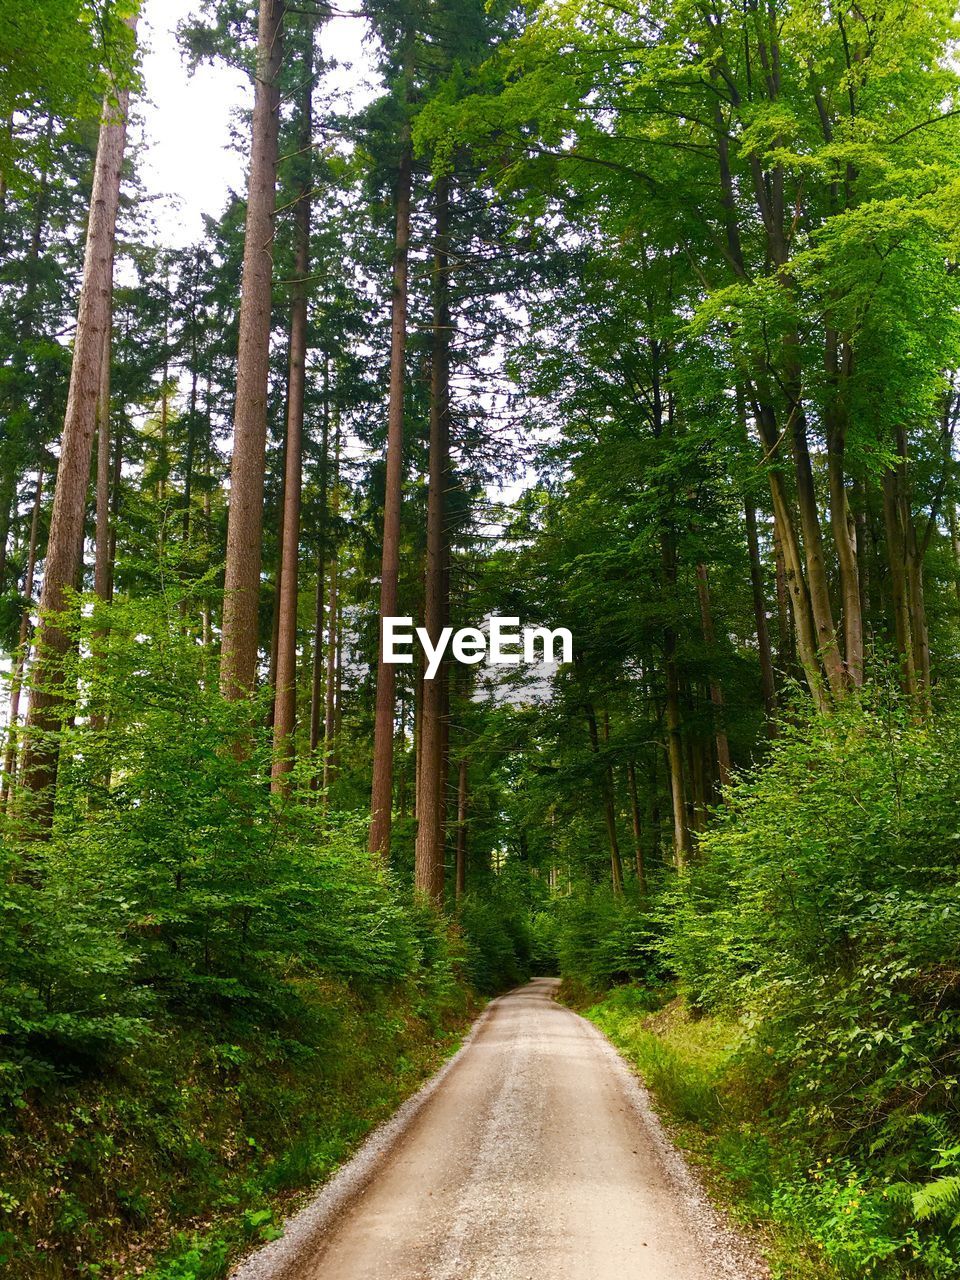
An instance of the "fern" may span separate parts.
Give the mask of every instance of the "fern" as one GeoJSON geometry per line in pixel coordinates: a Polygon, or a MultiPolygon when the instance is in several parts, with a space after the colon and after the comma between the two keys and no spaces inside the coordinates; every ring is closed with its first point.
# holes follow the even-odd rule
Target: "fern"
{"type": "Polygon", "coordinates": [[[956,1211],[960,1208],[960,1175],[951,1175],[930,1182],[915,1190],[911,1198],[913,1213],[918,1221],[923,1221],[953,1213],[953,1224],[959,1219],[956,1211]]]}

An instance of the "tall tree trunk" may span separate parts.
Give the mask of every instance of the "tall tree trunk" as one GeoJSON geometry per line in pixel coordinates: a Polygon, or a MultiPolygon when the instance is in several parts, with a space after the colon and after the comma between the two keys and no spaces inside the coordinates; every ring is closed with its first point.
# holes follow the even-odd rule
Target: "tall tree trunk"
{"type": "Polygon", "coordinates": [[[224,695],[235,700],[249,693],[255,683],[258,647],[258,622],[272,289],[273,229],[276,199],[280,97],[279,79],[282,57],[283,0],[260,0],[256,75],[239,330],[236,399],[227,540],[220,680],[224,695]]]}
{"type": "MultiPolygon", "coordinates": [[[[324,677],[325,673],[324,656],[325,642],[326,572],[325,556],[319,555],[317,561],[317,580],[314,604],[314,620],[311,677],[309,751],[311,759],[315,761],[320,747],[324,704],[324,677]]],[[[310,785],[315,789],[318,785],[318,775],[314,774],[310,785]]]]}
{"type": "MultiPolygon", "coordinates": [[[[601,795],[609,848],[611,871],[611,881],[614,894],[619,895],[623,893],[623,869],[616,828],[616,819],[610,765],[605,763],[602,770],[601,795]]],[[[585,707],[591,750],[598,758],[600,753],[598,730],[596,716],[592,703],[586,702],[585,707]]]]}
{"type": "Polygon", "coordinates": [[[776,529],[783,557],[785,577],[799,660],[815,705],[820,712],[828,712],[830,700],[818,659],[816,622],[803,572],[802,557],[782,474],[771,469],[769,476],[776,529]]]}
{"type": "Polygon", "coordinates": [[[778,660],[781,670],[786,673],[792,673],[796,665],[794,630],[787,581],[785,556],[777,522],[774,516],[773,525],[773,535],[775,558],[775,577],[778,631],[778,660]]]}
{"type": "MultiPolygon", "coordinates": [[[[210,556],[212,515],[213,459],[214,450],[212,422],[212,400],[211,377],[209,368],[205,380],[205,393],[204,478],[204,489],[202,502],[205,557],[209,565],[210,556]]],[[[211,595],[205,594],[201,608],[202,643],[205,653],[209,654],[213,647],[213,609],[211,595]]]]}
{"type": "Polygon", "coordinates": [[[678,671],[676,663],[676,637],[671,627],[665,630],[664,659],[666,685],[665,724],[674,826],[675,863],[678,871],[684,871],[692,854],[692,842],[687,818],[685,776],[682,745],[678,671]]]}
{"type": "MultiPolygon", "coordinates": [[[[823,595],[825,588],[819,520],[816,509],[811,465],[806,445],[806,430],[800,407],[795,406],[791,417],[800,419],[800,426],[794,420],[794,451],[799,488],[805,493],[807,517],[800,516],[805,539],[808,529],[814,545],[807,547],[807,570],[813,565],[819,585],[819,614],[813,603],[812,592],[804,575],[804,560],[783,475],[775,466],[769,466],[768,475],[773,507],[776,539],[783,558],[784,576],[789,597],[799,659],[816,707],[821,711],[829,710],[829,692],[824,683],[820,662],[819,640],[823,615],[823,595]],[[811,522],[809,507],[812,501],[813,507],[811,522]]],[[[772,404],[758,396],[754,400],[754,416],[764,449],[764,461],[769,465],[779,461],[781,438],[772,404]]],[[[828,595],[826,600],[828,629],[832,629],[828,595]]],[[[834,666],[840,660],[834,635],[834,666]]]]}
{"type": "Polygon", "coordinates": [[[277,525],[277,555],[272,589],[271,636],[269,644],[269,657],[267,683],[271,693],[266,725],[272,730],[274,723],[280,619],[280,597],[284,532],[285,509],[285,489],[287,442],[285,432],[282,450],[281,472],[282,478],[278,504],[277,525]]]}
{"type": "MultiPolygon", "coordinates": [[[[721,682],[712,673],[709,682],[709,690],[713,713],[715,739],[720,783],[725,788],[729,783],[731,771],[731,757],[725,723],[724,697],[721,682]]],[[[701,561],[696,568],[698,597],[703,638],[710,659],[715,658],[716,642],[707,566],[701,561]]]]}
{"type": "Polygon", "coordinates": [[[468,810],[468,765],[465,757],[461,757],[458,769],[458,788],[457,825],[455,871],[455,896],[458,901],[463,897],[466,891],[468,810]]]}
{"type": "Polygon", "coordinates": [[[864,676],[864,652],[862,607],[860,585],[856,525],[851,511],[845,483],[845,454],[847,423],[841,388],[846,383],[851,358],[848,347],[843,343],[843,354],[838,353],[838,336],[831,329],[827,336],[827,372],[831,390],[831,402],[825,417],[831,527],[836,550],[839,573],[846,676],[852,686],[861,687],[864,676]]]}
{"type": "MultiPolygon", "coordinates": [[[[931,712],[931,673],[929,640],[923,586],[923,560],[927,542],[919,541],[912,507],[908,466],[908,446],[906,429],[898,424],[896,436],[898,458],[897,471],[897,497],[905,560],[907,605],[917,690],[922,708],[928,716],[931,712]]],[[[945,465],[952,465],[952,452],[949,445],[945,465]]],[[[930,519],[930,533],[936,520],[936,505],[930,519]]]]}
{"type": "Polygon", "coordinates": [[[870,605],[871,591],[868,534],[867,487],[863,479],[854,479],[852,487],[852,494],[854,501],[854,524],[859,573],[860,609],[863,631],[863,644],[867,644],[868,636],[872,634],[870,623],[871,614],[870,605]]]}
{"type": "Polygon", "coordinates": [[[775,725],[776,705],[776,689],[761,559],[755,506],[751,498],[744,497],[744,509],[756,635],[761,676],[761,686],[768,730],[772,731],[775,725]]]}
{"type": "Polygon", "coordinates": [[[902,665],[902,679],[904,691],[911,697],[917,694],[917,677],[911,628],[907,575],[907,552],[905,534],[902,524],[902,505],[900,500],[898,468],[890,468],[882,476],[882,490],[887,552],[895,638],[902,665]]]}
{"type": "Polygon", "coordinates": [[[9,455],[4,462],[0,476],[0,592],[4,591],[6,574],[8,542],[14,521],[14,512],[17,496],[17,469],[12,450],[10,450],[9,455]]]}
{"type": "Polygon", "coordinates": [[[422,660],[419,652],[415,651],[412,669],[413,675],[413,692],[414,714],[413,739],[414,773],[414,799],[413,814],[415,820],[418,816],[418,808],[421,796],[422,744],[422,724],[424,685],[422,660]]]}
{"type": "Polygon", "coordinates": [[[295,217],[295,253],[292,295],[283,530],[278,608],[279,615],[274,726],[274,759],[272,769],[272,789],[286,791],[286,778],[295,763],[294,733],[296,716],[296,655],[303,427],[308,329],[307,277],[310,269],[310,239],[312,172],[312,98],[314,79],[314,43],[312,22],[305,32],[304,81],[301,97],[299,142],[304,171],[295,217]]]}
{"type": "MultiPolygon", "coordinates": [[[[325,701],[323,786],[327,790],[333,781],[336,765],[336,744],[339,732],[341,656],[339,582],[339,549],[335,540],[331,549],[327,654],[325,701]]],[[[340,423],[337,417],[335,428],[333,483],[332,492],[332,514],[335,521],[338,517],[340,498],[339,484],[340,464],[340,423]]]]}
{"type": "MultiPolygon", "coordinates": [[[[104,341],[100,392],[97,408],[97,445],[95,499],[95,544],[94,589],[96,596],[104,603],[110,603],[112,581],[110,511],[110,486],[112,466],[111,447],[111,379],[112,335],[109,326],[104,341]]],[[[98,674],[102,673],[105,663],[103,644],[106,633],[98,627],[94,640],[95,667],[98,674]]],[[[97,710],[91,714],[91,727],[98,731],[103,729],[105,721],[101,712],[97,710]]]]}
{"type": "Polygon", "coordinates": [[[907,578],[908,604],[918,691],[923,712],[928,716],[932,713],[931,692],[931,662],[923,583],[923,558],[916,546],[915,530],[911,521],[907,561],[907,578]]]}
{"type": "MultiPolygon", "coordinates": [[[[776,707],[776,687],[766,605],[766,597],[758,531],[756,506],[752,495],[745,493],[743,501],[748,554],[757,643],[761,675],[761,682],[768,732],[774,732],[776,707]]],[[[781,580],[779,572],[781,557],[778,553],[776,561],[777,575],[778,606],[781,610],[780,625],[782,650],[787,646],[784,638],[789,636],[789,621],[787,617],[786,584],[784,575],[781,594],[781,580]]],[[[749,436],[746,394],[742,385],[738,383],[735,389],[736,408],[744,443],[749,446],[749,436]]],[[[781,662],[785,655],[781,651],[781,662]]]]}
{"type": "Polygon", "coordinates": [[[630,801],[635,854],[635,866],[638,886],[640,893],[645,895],[647,887],[646,882],[646,872],[643,839],[642,821],[639,802],[635,762],[630,760],[627,766],[627,773],[630,801]]]}
{"type": "Polygon", "coordinates": [[[3,775],[0,779],[0,814],[4,811],[14,783],[16,770],[17,732],[24,671],[29,654],[30,616],[32,606],[38,543],[39,519],[42,505],[43,485],[43,469],[41,465],[38,471],[30,529],[28,557],[23,592],[25,604],[19,627],[17,651],[10,689],[9,721],[3,768],[3,775]]]}
{"type": "MultiPolygon", "coordinates": [[[[69,389],[40,600],[40,618],[23,765],[24,786],[33,796],[34,815],[42,831],[48,829],[52,820],[59,751],[57,738],[64,677],[63,660],[70,647],[69,635],[58,619],[66,604],[67,593],[77,581],[81,570],[85,509],[102,372],[104,341],[109,329],[117,216],[130,94],[125,89],[105,101],[95,165],[82,280],[69,389]]],[[[136,18],[129,25],[135,30],[136,18]]]]}
{"type": "MultiPolygon", "coordinates": [[[[663,653],[666,690],[665,713],[665,728],[673,810],[675,863],[678,871],[684,871],[692,854],[692,840],[686,812],[686,789],[684,772],[680,706],[679,675],[676,658],[677,638],[675,628],[669,622],[664,628],[663,653]]],[[[660,544],[665,592],[672,596],[676,589],[677,574],[676,551],[672,536],[664,535],[660,544]]]]}
{"type": "Polygon", "coordinates": [[[951,500],[949,504],[949,521],[951,545],[953,560],[955,594],[957,599],[958,606],[960,606],[960,523],[958,519],[957,504],[955,500],[951,500]]]}
{"type": "Polygon", "coordinates": [[[805,415],[796,404],[793,410],[793,441],[798,503],[807,571],[807,584],[817,640],[817,650],[824,669],[831,694],[836,698],[842,697],[847,685],[847,674],[844,669],[835,628],[823,552],[823,542],[807,438],[805,415]]]}
{"type": "Polygon", "coordinates": [[[184,479],[182,536],[184,545],[189,545],[190,537],[195,463],[197,443],[197,425],[199,394],[199,334],[198,299],[201,262],[201,251],[198,246],[194,256],[194,269],[192,287],[190,321],[190,394],[189,398],[187,436],[184,463],[184,479]]]}
{"type": "Polygon", "coordinates": [[[108,326],[103,345],[100,391],[97,408],[97,450],[94,591],[101,601],[109,602],[111,595],[111,538],[110,534],[111,482],[112,467],[110,417],[111,377],[111,334],[108,326]]]}
{"type": "MultiPolygon", "coordinates": [[[[315,598],[313,653],[311,687],[309,748],[311,760],[316,762],[321,740],[324,704],[324,633],[326,594],[326,565],[328,554],[329,504],[329,438],[330,416],[329,385],[329,359],[324,352],[322,417],[321,434],[319,543],[317,557],[317,582],[315,598]]],[[[319,775],[315,770],[311,779],[311,786],[315,790],[319,784],[319,775]]]]}
{"type": "MultiPolygon", "coordinates": [[[[449,367],[448,236],[449,190],[447,178],[438,179],[435,196],[433,287],[433,339],[430,408],[429,479],[427,513],[427,560],[425,580],[425,627],[434,646],[438,643],[447,613],[444,597],[446,549],[445,508],[449,444],[449,367]]],[[[440,904],[444,893],[443,825],[441,820],[446,778],[443,745],[445,662],[432,679],[425,679],[423,689],[421,772],[417,806],[417,829],[414,882],[416,890],[440,904]]]]}
{"type": "Polygon", "coordinates": [[[395,693],[395,668],[384,660],[383,619],[398,614],[402,480],[404,370],[407,328],[407,277],[410,222],[412,154],[409,122],[404,122],[401,143],[401,154],[396,193],[396,222],[391,317],[391,351],[381,584],[379,615],[378,659],[369,848],[385,861],[389,860],[392,818],[395,693]]]}

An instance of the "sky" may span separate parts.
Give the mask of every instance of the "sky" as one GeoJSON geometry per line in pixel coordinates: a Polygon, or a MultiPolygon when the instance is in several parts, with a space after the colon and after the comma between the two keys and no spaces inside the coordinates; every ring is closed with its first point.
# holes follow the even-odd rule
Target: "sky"
{"type": "MultiPolygon", "coordinates": [[[[231,126],[237,111],[252,104],[253,87],[244,75],[221,64],[204,64],[190,77],[175,37],[176,25],[199,8],[199,0],[145,0],[139,37],[144,53],[142,66],[146,97],[138,105],[138,120],[142,130],[141,180],[158,226],[157,238],[170,247],[186,246],[201,236],[203,214],[217,215],[223,210],[228,189],[243,191],[245,183],[245,156],[233,148],[231,126]]],[[[320,37],[320,49],[326,60],[335,59],[340,67],[329,76],[333,86],[358,101],[368,97],[372,70],[363,38],[366,24],[358,18],[336,18],[325,24],[320,37]]]]}

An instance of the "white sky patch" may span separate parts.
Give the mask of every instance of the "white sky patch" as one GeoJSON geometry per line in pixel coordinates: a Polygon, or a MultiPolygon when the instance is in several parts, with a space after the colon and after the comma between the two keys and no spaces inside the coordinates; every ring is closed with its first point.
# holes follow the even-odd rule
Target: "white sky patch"
{"type": "Polygon", "coordinates": [[[146,99],[139,103],[138,114],[143,121],[144,143],[139,176],[148,198],[154,198],[153,215],[157,223],[157,240],[170,247],[182,247],[201,239],[203,214],[217,216],[222,212],[229,189],[242,190],[245,178],[245,157],[232,147],[231,122],[237,110],[252,105],[252,88],[245,74],[221,64],[204,64],[190,77],[175,35],[177,25],[196,8],[195,0],[145,0],[142,25],[143,71],[146,99]]]}
{"type": "MultiPolygon", "coordinates": [[[[140,180],[151,203],[158,243],[178,249],[201,239],[204,214],[218,217],[225,207],[228,190],[245,191],[246,139],[242,151],[236,148],[232,135],[238,111],[252,106],[253,89],[245,74],[221,63],[204,63],[190,76],[176,38],[176,26],[198,9],[197,0],[145,0],[141,28],[145,98],[136,106],[143,128],[140,180]]],[[[337,62],[338,68],[326,78],[325,85],[344,95],[350,105],[357,108],[374,96],[376,75],[365,39],[368,27],[364,19],[347,17],[330,20],[322,29],[319,43],[324,60],[337,62]]]]}

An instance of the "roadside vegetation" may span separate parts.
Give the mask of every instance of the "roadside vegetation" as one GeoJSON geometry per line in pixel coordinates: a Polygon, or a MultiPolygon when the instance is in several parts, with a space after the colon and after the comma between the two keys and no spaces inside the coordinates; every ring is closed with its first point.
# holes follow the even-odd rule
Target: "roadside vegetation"
{"type": "Polygon", "coordinates": [[[942,1280],[960,1273],[960,76],[953,0],[367,0],[349,17],[313,0],[0,0],[0,1267],[18,1280],[215,1280],[445,1056],[483,997],[551,971],[633,1057],[718,1188],[765,1232],[783,1276],[942,1280]],[[208,209],[148,189],[150,119],[195,73],[241,97],[222,146],[241,146],[249,172],[208,209]],[[452,659],[440,638],[490,624],[570,632],[569,662],[496,668],[452,659]],[[388,618],[427,632],[410,663],[388,662],[388,618]]]}
{"type": "Polygon", "coordinates": [[[734,1211],[760,1227],[780,1277],[955,1276],[960,1268],[960,970],[957,815],[960,802],[959,725],[945,714],[934,732],[889,690],[874,690],[829,722],[807,718],[785,725],[762,765],[735,780],[686,877],[643,903],[594,895],[574,896],[561,911],[557,943],[569,994],[634,1062],[667,1118],[734,1211]]]}

